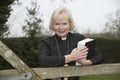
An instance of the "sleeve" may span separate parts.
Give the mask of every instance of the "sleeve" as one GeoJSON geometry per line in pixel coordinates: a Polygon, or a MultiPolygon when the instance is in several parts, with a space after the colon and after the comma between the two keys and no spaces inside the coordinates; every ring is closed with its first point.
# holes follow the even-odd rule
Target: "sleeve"
{"type": "MultiPolygon", "coordinates": [[[[40,49],[39,56],[40,67],[51,67],[64,65],[65,61],[65,57],[63,56],[54,56],[51,54],[50,45],[50,44],[43,40],[42,42],[41,40],[41,45],[40,49]]],[[[53,48],[54,50],[54,47],[53,48]]]]}
{"type": "Polygon", "coordinates": [[[89,56],[91,57],[89,58],[92,62],[94,64],[98,64],[102,62],[103,60],[103,56],[100,51],[96,48],[95,47],[93,53],[90,54],[93,54],[89,56]]]}

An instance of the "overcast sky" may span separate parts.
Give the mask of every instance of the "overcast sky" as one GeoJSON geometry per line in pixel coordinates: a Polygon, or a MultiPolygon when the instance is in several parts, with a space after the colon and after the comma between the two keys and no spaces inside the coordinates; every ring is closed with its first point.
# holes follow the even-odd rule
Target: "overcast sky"
{"type": "MultiPolygon", "coordinates": [[[[39,16],[43,15],[42,17],[44,21],[44,26],[47,30],[48,28],[49,20],[52,13],[54,9],[62,6],[69,8],[71,12],[76,25],[77,30],[81,33],[84,33],[88,31],[93,32],[102,32],[104,28],[105,20],[106,22],[105,16],[109,13],[116,11],[118,9],[120,9],[119,3],[120,1],[118,0],[36,0],[38,4],[39,6],[40,4],[40,10],[38,11],[40,14],[39,16]],[[61,2],[63,1],[67,1],[65,3],[61,2]]],[[[13,11],[12,11],[7,23],[10,26],[11,36],[23,36],[21,28],[25,24],[25,22],[24,20],[28,17],[26,16],[27,10],[26,12],[26,7],[30,5],[31,0],[18,0],[22,3],[19,5],[13,5],[12,7],[13,11]]]]}

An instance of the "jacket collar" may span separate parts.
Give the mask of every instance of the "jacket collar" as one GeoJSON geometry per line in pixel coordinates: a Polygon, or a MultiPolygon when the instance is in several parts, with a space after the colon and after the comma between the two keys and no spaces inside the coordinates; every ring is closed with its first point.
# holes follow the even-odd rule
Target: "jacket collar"
{"type": "Polygon", "coordinates": [[[68,36],[72,33],[69,32],[66,37],[60,38],[62,37],[60,37],[56,34],[53,36],[55,37],[59,40],[66,40],[70,37],[68,36]]]}

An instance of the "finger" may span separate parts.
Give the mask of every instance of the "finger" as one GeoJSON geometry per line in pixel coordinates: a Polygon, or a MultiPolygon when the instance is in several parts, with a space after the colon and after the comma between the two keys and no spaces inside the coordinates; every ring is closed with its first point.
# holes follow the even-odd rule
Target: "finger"
{"type": "Polygon", "coordinates": [[[73,51],[77,50],[77,48],[74,48],[73,51]]]}
{"type": "Polygon", "coordinates": [[[89,52],[85,52],[80,55],[82,56],[89,54],[87,53],[89,52]]]}
{"type": "Polygon", "coordinates": [[[82,50],[87,50],[89,49],[85,46],[81,48],[79,48],[80,52],[82,50]]]}
{"type": "Polygon", "coordinates": [[[78,52],[82,54],[87,52],[88,54],[88,49],[85,49],[78,52]]]}
{"type": "Polygon", "coordinates": [[[85,56],[80,56],[79,59],[82,59],[87,57],[87,55],[83,55],[85,56]]]}
{"type": "Polygon", "coordinates": [[[87,56],[88,52],[85,52],[81,54],[76,55],[79,57],[83,56],[87,56]]]}
{"type": "Polygon", "coordinates": [[[78,50],[80,50],[86,48],[86,46],[79,46],[78,50]]]}

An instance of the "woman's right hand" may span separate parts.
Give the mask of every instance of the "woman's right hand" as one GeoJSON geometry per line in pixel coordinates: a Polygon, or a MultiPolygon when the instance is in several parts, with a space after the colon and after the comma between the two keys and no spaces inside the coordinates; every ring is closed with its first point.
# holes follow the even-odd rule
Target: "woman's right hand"
{"type": "Polygon", "coordinates": [[[80,49],[75,48],[72,50],[70,54],[66,55],[65,56],[65,63],[71,62],[72,61],[76,61],[80,59],[85,59],[87,57],[88,49],[87,47],[83,46],[79,48],[80,49]]]}

